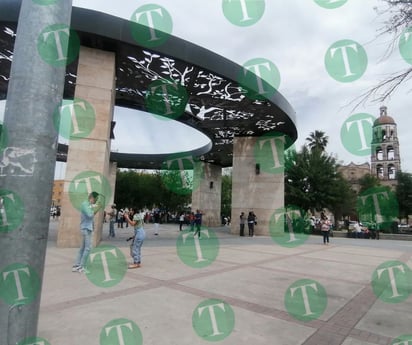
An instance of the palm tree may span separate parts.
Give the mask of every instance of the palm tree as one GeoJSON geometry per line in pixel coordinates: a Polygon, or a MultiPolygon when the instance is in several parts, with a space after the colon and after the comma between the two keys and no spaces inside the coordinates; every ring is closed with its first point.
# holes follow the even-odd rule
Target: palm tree
{"type": "Polygon", "coordinates": [[[328,143],[328,136],[325,135],[325,132],[321,131],[315,130],[315,132],[311,132],[309,136],[305,139],[308,143],[308,147],[309,147],[311,151],[318,150],[322,152],[326,150],[325,149],[328,143]]]}

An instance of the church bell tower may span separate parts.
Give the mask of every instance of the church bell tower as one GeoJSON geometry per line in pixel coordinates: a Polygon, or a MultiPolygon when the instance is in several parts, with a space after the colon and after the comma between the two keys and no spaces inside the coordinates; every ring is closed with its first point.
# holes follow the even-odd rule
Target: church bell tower
{"type": "Polygon", "coordinates": [[[387,107],[383,105],[380,109],[380,116],[375,121],[372,129],[373,133],[371,147],[371,174],[381,180],[382,185],[385,185],[395,187],[397,183],[397,173],[401,170],[400,161],[399,143],[397,133],[397,126],[393,118],[387,114],[387,107]]]}

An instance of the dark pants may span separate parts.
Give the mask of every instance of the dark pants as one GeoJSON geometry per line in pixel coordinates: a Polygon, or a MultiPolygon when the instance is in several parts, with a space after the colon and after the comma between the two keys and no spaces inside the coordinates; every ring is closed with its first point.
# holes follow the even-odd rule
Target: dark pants
{"type": "Polygon", "coordinates": [[[240,224],[240,236],[244,236],[244,232],[245,224],[240,224]]]}
{"type": "Polygon", "coordinates": [[[249,236],[253,236],[254,234],[254,223],[248,223],[249,236]]]}
{"type": "Polygon", "coordinates": [[[195,231],[193,236],[196,236],[196,233],[200,239],[201,235],[200,233],[201,229],[201,224],[199,223],[195,223],[196,229],[196,231],[195,231]]]}
{"type": "Polygon", "coordinates": [[[327,243],[325,242],[329,243],[329,231],[322,231],[323,239],[323,243],[327,243]]]}

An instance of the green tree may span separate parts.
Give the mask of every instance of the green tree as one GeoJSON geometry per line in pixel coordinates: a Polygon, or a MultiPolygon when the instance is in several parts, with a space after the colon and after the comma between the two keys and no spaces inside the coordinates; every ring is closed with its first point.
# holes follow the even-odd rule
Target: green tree
{"type": "Polygon", "coordinates": [[[300,152],[292,152],[286,156],[285,163],[285,201],[287,205],[296,205],[304,210],[319,211],[329,206],[332,198],[330,184],[337,176],[337,166],[334,158],[317,149],[310,151],[305,145],[300,152]]]}
{"type": "MultiPolygon", "coordinates": [[[[147,208],[151,208],[155,206],[172,211],[177,211],[182,209],[191,201],[191,194],[179,194],[172,191],[163,183],[164,177],[161,172],[150,173],[144,172],[137,172],[131,170],[127,171],[118,171],[117,173],[115,195],[115,203],[120,207],[135,207],[140,209],[147,208]]],[[[172,172],[170,176],[172,179],[172,172]]]]}
{"type": "Polygon", "coordinates": [[[359,183],[360,187],[359,194],[360,194],[369,189],[380,186],[381,184],[380,180],[375,176],[370,174],[367,174],[365,175],[359,179],[359,183]]]}
{"type": "Polygon", "coordinates": [[[397,179],[396,195],[397,197],[399,209],[399,218],[408,220],[410,214],[412,214],[412,174],[408,173],[398,172],[397,179]]]}
{"type": "Polygon", "coordinates": [[[326,137],[323,132],[315,131],[311,137],[319,139],[311,141],[313,143],[319,143],[311,146],[303,146],[300,152],[291,151],[286,153],[285,158],[285,204],[297,206],[306,211],[320,211],[326,208],[333,212],[336,220],[341,219],[341,217],[352,213],[356,202],[355,195],[351,189],[349,184],[338,171],[338,166],[335,158],[325,152],[325,146],[318,144],[322,142],[326,145],[327,141],[318,140],[326,137]]]}
{"type": "Polygon", "coordinates": [[[356,213],[356,206],[357,198],[356,194],[352,189],[348,181],[338,172],[335,177],[331,182],[330,187],[330,202],[328,208],[334,215],[335,222],[336,222],[346,216],[348,216],[356,213]]]}
{"type": "Polygon", "coordinates": [[[308,142],[308,146],[311,151],[318,150],[322,152],[325,151],[329,139],[323,131],[315,130],[315,132],[311,132],[307,138],[305,140],[308,142]]]}

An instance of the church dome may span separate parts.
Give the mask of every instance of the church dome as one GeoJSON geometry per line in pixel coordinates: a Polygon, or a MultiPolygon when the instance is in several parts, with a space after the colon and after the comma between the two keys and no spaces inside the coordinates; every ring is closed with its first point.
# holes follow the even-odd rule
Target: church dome
{"type": "Polygon", "coordinates": [[[393,118],[389,116],[381,116],[375,120],[374,124],[375,126],[378,125],[395,124],[395,122],[393,118]]]}
{"type": "Polygon", "coordinates": [[[375,120],[374,125],[375,126],[391,124],[396,124],[394,120],[391,116],[387,115],[387,108],[386,106],[382,106],[381,108],[380,106],[380,116],[375,120]]]}

